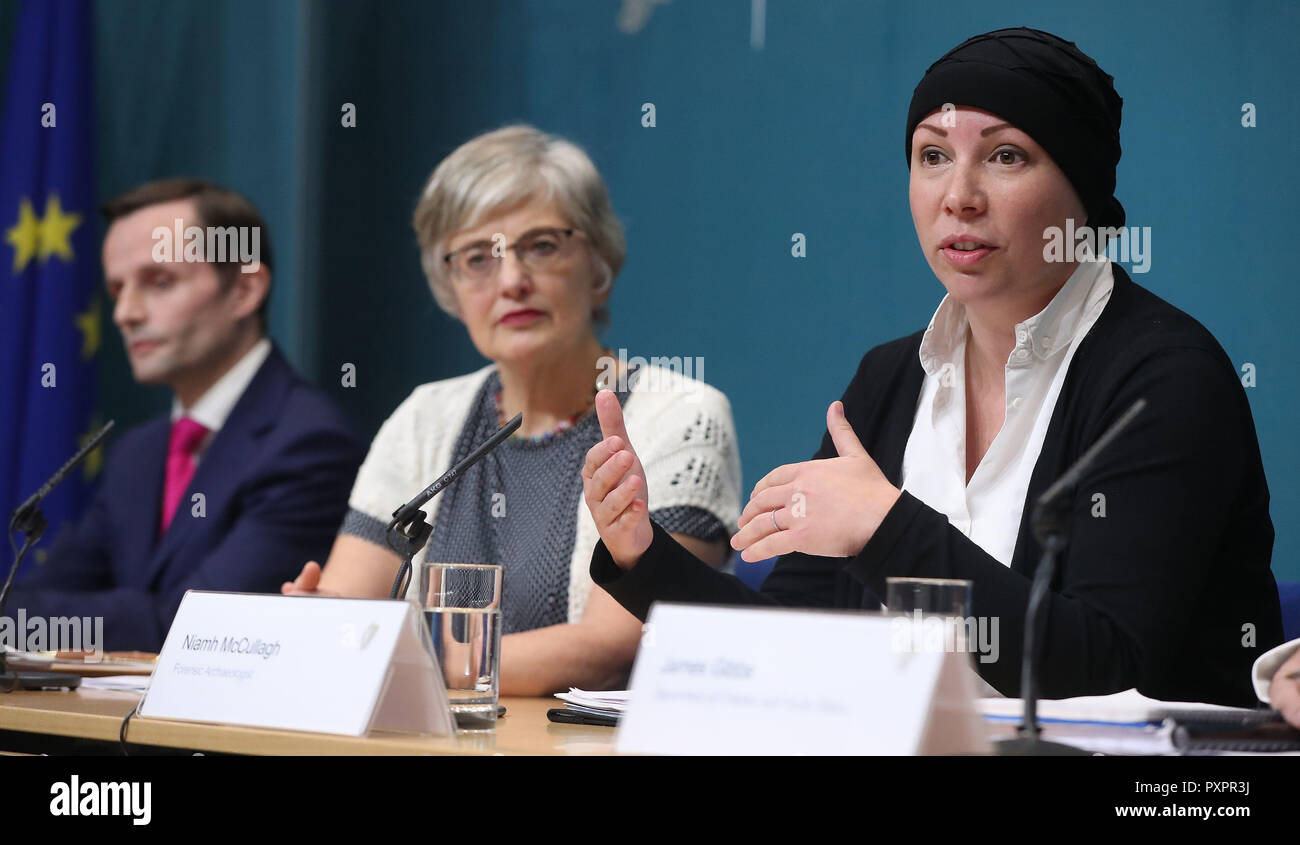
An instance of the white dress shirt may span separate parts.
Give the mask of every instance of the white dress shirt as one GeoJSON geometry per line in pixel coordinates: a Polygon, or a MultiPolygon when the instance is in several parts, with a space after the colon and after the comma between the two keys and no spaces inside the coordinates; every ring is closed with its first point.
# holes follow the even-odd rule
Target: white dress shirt
{"type": "Polygon", "coordinates": [[[178,398],[173,399],[171,414],[172,423],[184,415],[203,425],[208,431],[194,457],[196,466],[212,439],[224,424],[240,398],[272,350],[270,340],[263,337],[234,365],[213,384],[190,408],[184,408],[178,398]]]}
{"type": "Polygon", "coordinates": [[[919,353],[925,375],[913,427],[905,449],[901,487],[934,509],[947,515],[950,523],[1004,565],[1010,566],[1018,535],[1027,488],[1071,360],[1077,348],[1108,302],[1113,288],[1113,276],[1109,259],[1080,264],[1044,310],[1015,326],[1017,344],[1005,366],[1005,415],[1003,425],[967,484],[966,477],[966,435],[965,356],[969,327],[965,306],[945,295],[922,338],[919,353]]]}

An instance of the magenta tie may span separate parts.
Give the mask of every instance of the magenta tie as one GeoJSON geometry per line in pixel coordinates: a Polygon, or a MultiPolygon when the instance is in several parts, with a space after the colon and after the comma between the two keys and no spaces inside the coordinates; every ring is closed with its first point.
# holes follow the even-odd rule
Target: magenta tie
{"type": "Polygon", "coordinates": [[[160,533],[166,533],[178,506],[195,473],[195,453],[209,430],[201,424],[187,417],[182,417],[172,424],[167,455],[160,528],[160,533]]]}

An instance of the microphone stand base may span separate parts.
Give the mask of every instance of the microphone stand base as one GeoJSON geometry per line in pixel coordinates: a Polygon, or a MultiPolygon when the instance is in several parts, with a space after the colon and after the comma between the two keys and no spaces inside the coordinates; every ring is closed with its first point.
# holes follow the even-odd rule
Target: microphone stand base
{"type": "Polygon", "coordinates": [[[996,752],[997,756],[1093,756],[1092,752],[1064,744],[1040,739],[1034,739],[1023,737],[995,741],[996,752]]]}

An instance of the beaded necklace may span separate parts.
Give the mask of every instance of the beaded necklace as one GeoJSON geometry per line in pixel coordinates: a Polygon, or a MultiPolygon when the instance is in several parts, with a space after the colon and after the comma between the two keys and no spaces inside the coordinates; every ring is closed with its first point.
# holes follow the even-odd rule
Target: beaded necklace
{"type": "MultiPolygon", "coordinates": [[[[546,442],[562,434],[570,429],[589,413],[594,406],[594,400],[600,385],[594,385],[591,394],[583,408],[576,412],[566,419],[559,422],[554,428],[539,435],[525,436],[518,433],[511,435],[511,440],[536,444],[546,442]]],[[[498,426],[504,426],[506,419],[502,406],[503,394],[502,388],[498,386],[495,395],[495,404],[498,422],[498,426]]],[[[606,355],[613,355],[609,350],[601,350],[606,355]]]]}

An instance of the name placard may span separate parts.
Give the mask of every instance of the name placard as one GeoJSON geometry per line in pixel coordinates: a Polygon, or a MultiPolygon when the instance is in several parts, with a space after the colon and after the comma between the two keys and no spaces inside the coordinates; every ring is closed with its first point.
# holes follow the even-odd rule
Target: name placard
{"type": "Polygon", "coordinates": [[[651,610],[630,681],[630,706],[621,720],[616,739],[616,750],[627,753],[752,755],[785,754],[833,755],[850,754],[894,755],[984,753],[991,749],[974,700],[974,676],[967,655],[950,652],[921,652],[899,648],[897,630],[891,618],[857,612],[758,609],[657,603],[651,610]]]}
{"type": "Polygon", "coordinates": [[[406,601],[285,596],[191,591],[185,594],[168,634],[140,710],[142,716],[360,736],[373,729],[444,735],[456,730],[441,675],[436,669],[427,631],[418,608],[406,601]]]}

